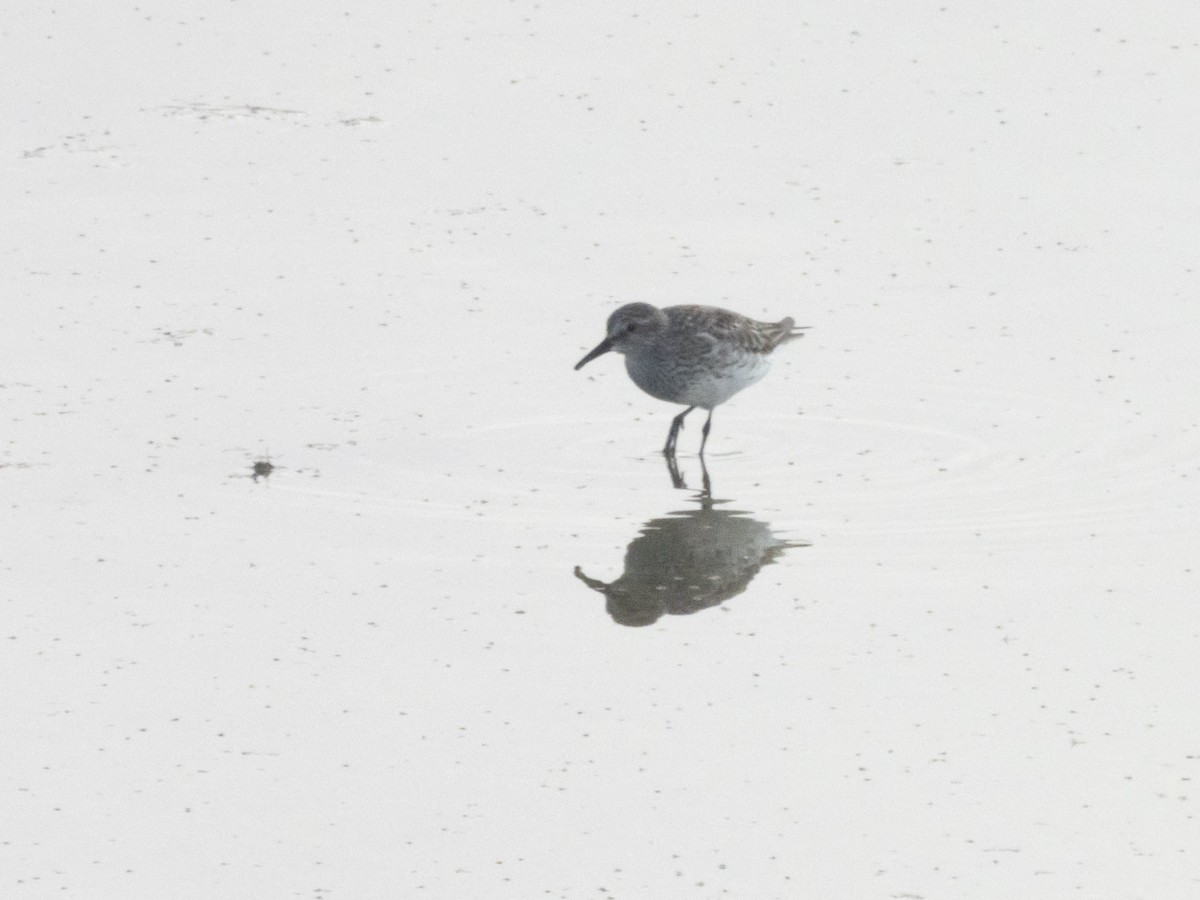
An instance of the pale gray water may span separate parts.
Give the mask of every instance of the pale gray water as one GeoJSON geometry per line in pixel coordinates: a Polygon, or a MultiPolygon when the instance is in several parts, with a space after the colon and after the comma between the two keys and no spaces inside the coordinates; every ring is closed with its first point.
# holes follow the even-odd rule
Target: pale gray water
{"type": "Polygon", "coordinates": [[[783,12],[634,4],[491,8],[465,4],[265,12],[197,5],[170,12],[25,9],[0,37],[0,61],[45,77],[8,77],[0,261],[6,276],[0,475],[9,510],[0,559],[7,696],[0,734],[0,894],[16,897],[751,897],[1192,898],[1197,889],[1196,570],[1200,416],[1195,390],[1197,125],[1190,114],[1200,58],[1180,8],[1102,4],[1083,11],[874,7],[783,12]],[[679,490],[657,452],[676,408],[640,395],[615,359],[571,371],[613,307],[632,300],[708,303],[814,326],[760,383],[717,410],[707,459],[717,505],[698,503],[697,422],[683,432],[679,490]]]}

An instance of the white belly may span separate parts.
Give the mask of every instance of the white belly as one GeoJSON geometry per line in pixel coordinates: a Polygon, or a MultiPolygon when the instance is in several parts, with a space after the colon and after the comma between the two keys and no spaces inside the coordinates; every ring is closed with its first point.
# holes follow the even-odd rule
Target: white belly
{"type": "Polygon", "coordinates": [[[771,367],[769,357],[749,352],[724,361],[719,366],[693,365],[663,365],[662,359],[649,355],[625,355],[626,367],[631,378],[642,390],[659,399],[674,403],[711,409],[725,402],[738,392],[762,379],[771,367]]]}

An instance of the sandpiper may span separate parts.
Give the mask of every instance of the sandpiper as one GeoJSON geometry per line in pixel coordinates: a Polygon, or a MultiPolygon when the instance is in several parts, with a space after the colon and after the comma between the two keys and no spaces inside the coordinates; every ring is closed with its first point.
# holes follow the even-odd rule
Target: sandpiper
{"type": "Polygon", "coordinates": [[[609,350],[624,354],[627,372],[638,387],[655,398],[688,407],[673,420],[663,454],[674,457],[677,438],[685,417],[698,406],[710,412],[703,427],[700,454],[704,452],[711,425],[713,409],[743,389],[759,381],[769,370],[771,352],[778,346],[803,334],[790,317],[775,323],[760,322],[724,309],[698,305],[681,305],[662,308],[639,302],[620,306],[607,321],[607,337],[575,365],[576,370],[609,350]]]}

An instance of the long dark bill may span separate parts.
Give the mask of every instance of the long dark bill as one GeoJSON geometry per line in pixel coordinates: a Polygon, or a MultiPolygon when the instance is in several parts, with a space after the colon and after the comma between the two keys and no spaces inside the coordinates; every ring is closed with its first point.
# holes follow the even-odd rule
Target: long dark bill
{"type": "Polygon", "coordinates": [[[575,365],[573,369],[578,370],[586,364],[597,357],[612,350],[613,343],[611,339],[606,338],[575,365]]]}

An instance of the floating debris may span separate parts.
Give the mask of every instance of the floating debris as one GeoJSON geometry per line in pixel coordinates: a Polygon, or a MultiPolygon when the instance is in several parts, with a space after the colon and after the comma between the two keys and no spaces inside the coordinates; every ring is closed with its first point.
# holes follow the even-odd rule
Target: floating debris
{"type": "Polygon", "coordinates": [[[269,478],[276,468],[268,456],[257,459],[252,465],[252,472],[251,477],[255,482],[269,478]]]}

